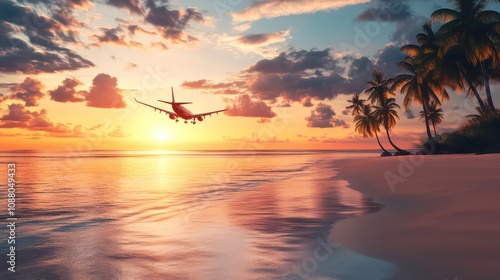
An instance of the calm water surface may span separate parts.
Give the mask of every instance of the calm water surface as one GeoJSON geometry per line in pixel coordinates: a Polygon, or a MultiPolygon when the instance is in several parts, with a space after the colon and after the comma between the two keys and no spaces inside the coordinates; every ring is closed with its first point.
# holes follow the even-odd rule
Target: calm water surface
{"type": "MultiPolygon", "coordinates": [[[[377,153],[338,152],[273,151],[253,153],[223,152],[135,152],[103,151],[83,153],[76,157],[60,152],[17,151],[13,152],[0,152],[0,168],[5,175],[8,162],[16,162],[17,203],[16,254],[16,273],[7,272],[6,257],[8,246],[5,238],[0,242],[1,262],[0,279],[294,279],[293,268],[301,265],[312,252],[318,238],[328,240],[329,228],[338,220],[376,211],[379,207],[347,187],[346,183],[335,178],[335,158],[377,156],[377,153]]],[[[6,223],[6,198],[0,201],[1,220],[6,223]]],[[[2,183],[2,197],[6,197],[6,183],[2,183]]],[[[309,279],[334,279],[317,277],[312,273],[309,279]]],[[[6,237],[8,233],[3,225],[1,234],[6,237]]]]}

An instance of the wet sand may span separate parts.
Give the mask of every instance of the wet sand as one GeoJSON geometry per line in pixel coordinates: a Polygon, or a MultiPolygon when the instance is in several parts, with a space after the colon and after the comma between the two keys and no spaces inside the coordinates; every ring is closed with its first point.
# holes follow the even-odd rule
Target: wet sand
{"type": "Polygon", "coordinates": [[[376,202],[384,205],[380,211],[367,215],[340,221],[333,226],[330,237],[334,242],[364,255],[384,260],[397,265],[399,269],[398,275],[390,279],[460,279],[500,279],[500,221],[500,154],[489,155],[455,155],[421,156],[343,160],[336,161],[334,165],[338,173],[338,178],[348,181],[351,188],[359,191],[376,202]]]}

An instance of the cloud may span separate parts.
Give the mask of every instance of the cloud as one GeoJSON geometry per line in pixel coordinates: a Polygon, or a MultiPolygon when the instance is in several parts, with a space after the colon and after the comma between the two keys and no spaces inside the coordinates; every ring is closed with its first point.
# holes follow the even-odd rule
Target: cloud
{"type": "Polygon", "coordinates": [[[256,54],[265,57],[270,57],[275,56],[278,52],[278,50],[283,48],[286,41],[291,38],[290,33],[291,29],[286,30],[266,33],[252,34],[248,34],[236,36],[229,36],[225,34],[220,36],[219,41],[220,46],[224,48],[228,48],[236,53],[251,54],[256,54]]]}
{"type": "Polygon", "coordinates": [[[182,31],[188,27],[191,21],[203,23],[204,21],[203,15],[195,9],[191,8],[184,10],[176,10],[170,9],[168,5],[157,5],[154,0],[146,0],[146,6],[149,10],[145,16],[145,21],[157,27],[164,38],[169,40],[174,43],[185,43],[198,40],[196,38],[187,34],[182,31]]]}
{"type": "Polygon", "coordinates": [[[87,102],[87,106],[91,107],[104,108],[125,108],[126,104],[123,99],[122,90],[117,87],[117,78],[109,76],[108,74],[100,73],[93,79],[92,86],[85,98],[87,102]]]}
{"type": "Polygon", "coordinates": [[[42,92],[44,85],[38,80],[36,78],[26,77],[23,82],[11,88],[13,93],[6,98],[16,100],[21,100],[25,102],[25,106],[37,106],[39,100],[45,96],[45,93],[42,92]]]}
{"type": "Polygon", "coordinates": [[[231,116],[255,117],[268,118],[272,118],[277,115],[271,109],[265,102],[256,100],[252,100],[250,96],[246,94],[243,94],[230,101],[229,99],[228,110],[224,113],[231,116]]]}
{"type": "Polygon", "coordinates": [[[320,68],[327,70],[333,70],[338,63],[330,54],[331,49],[319,50],[314,49],[309,51],[303,50],[283,52],[274,58],[261,60],[252,66],[246,71],[250,72],[271,73],[293,73],[320,68]]]}
{"type": "Polygon", "coordinates": [[[62,84],[55,89],[49,91],[49,96],[50,94],[52,100],[59,102],[81,102],[85,100],[86,91],[76,91],[76,87],[83,84],[77,79],[66,78],[62,83],[62,84]]]}
{"type": "MultiPolygon", "coordinates": [[[[70,70],[74,70],[95,66],[92,62],[85,59],[73,51],[60,45],[62,43],[78,43],[77,37],[78,33],[73,29],[81,25],[81,23],[73,17],[70,11],[64,13],[60,11],[65,7],[70,7],[70,4],[65,4],[53,9],[48,9],[52,13],[48,16],[41,14],[28,6],[23,6],[15,2],[8,0],[0,1],[0,46],[2,50],[0,54],[0,72],[35,74],[45,72],[50,73],[70,70]]],[[[45,4],[52,8],[53,3],[49,1],[45,4]]]]}
{"type": "Polygon", "coordinates": [[[236,41],[241,44],[246,45],[259,46],[282,42],[286,41],[287,37],[289,36],[290,30],[283,30],[285,31],[280,31],[267,33],[255,34],[241,35],[236,37],[236,41]]]}
{"type": "Polygon", "coordinates": [[[271,121],[271,119],[269,118],[259,118],[261,119],[257,120],[257,123],[270,123],[271,121]]]}
{"type": "Polygon", "coordinates": [[[260,60],[243,71],[237,77],[231,77],[232,81],[217,83],[205,79],[184,82],[183,86],[190,88],[203,88],[214,93],[237,94],[246,94],[258,100],[275,103],[279,100],[286,102],[298,102],[310,107],[312,99],[319,100],[332,99],[341,94],[350,94],[363,91],[366,87],[366,82],[371,79],[375,61],[364,56],[356,57],[346,54],[334,54],[331,49],[319,50],[313,49],[311,50],[291,50],[281,53],[273,58],[260,60]]]}
{"type": "Polygon", "coordinates": [[[429,21],[429,18],[421,16],[412,16],[405,19],[406,20],[401,20],[396,22],[396,29],[392,35],[390,36],[390,40],[394,42],[399,45],[399,44],[416,43],[416,38],[415,38],[417,34],[423,32],[422,27],[425,23],[429,21]]]}
{"type": "Polygon", "coordinates": [[[204,79],[189,81],[184,81],[181,85],[182,87],[192,89],[196,89],[213,90],[213,94],[229,94],[233,95],[242,93],[244,92],[240,89],[245,86],[244,82],[235,81],[226,83],[214,83],[208,80],[204,79]]]}
{"type": "Polygon", "coordinates": [[[349,125],[343,120],[334,118],[335,113],[330,105],[319,103],[314,111],[312,109],[310,116],[305,118],[307,122],[307,127],[327,128],[330,127],[338,127],[349,128],[349,125]]]}
{"type": "Polygon", "coordinates": [[[100,47],[104,44],[113,44],[122,46],[131,47],[143,48],[143,44],[139,42],[131,40],[127,40],[125,36],[125,32],[121,25],[120,25],[115,28],[100,28],[103,33],[99,35],[95,35],[91,36],[97,41],[90,45],[93,46],[100,47]]]}
{"type": "Polygon", "coordinates": [[[414,119],[415,117],[415,116],[412,110],[410,109],[408,109],[404,112],[407,119],[414,119]]]}
{"type": "Polygon", "coordinates": [[[248,30],[252,27],[251,24],[247,23],[242,24],[238,25],[237,25],[233,27],[233,30],[239,32],[244,32],[248,30]]]}
{"type": "Polygon", "coordinates": [[[136,63],[128,63],[125,68],[125,70],[131,70],[139,67],[138,66],[136,63]]]}
{"type": "Polygon", "coordinates": [[[319,0],[315,1],[309,0],[264,0],[260,1],[254,1],[253,4],[241,11],[231,13],[233,22],[239,23],[240,22],[247,22],[254,21],[265,18],[273,18],[283,16],[303,14],[314,13],[320,11],[326,11],[335,9],[339,9],[343,7],[367,2],[370,0],[319,0]]]}
{"type": "Polygon", "coordinates": [[[67,133],[71,131],[71,130],[67,125],[59,123],[57,124],[52,123],[48,118],[46,109],[42,109],[40,112],[26,110],[22,104],[12,104],[8,106],[8,113],[0,118],[0,128],[21,128],[38,131],[44,131],[54,133],[67,133]]]}
{"type": "Polygon", "coordinates": [[[118,127],[112,130],[108,135],[110,137],[123,138],[127,136],[124,132],[121,127],[118,126],[118,127]]]}
{"type": "Polygon", "coordinates": [[[375,61],[375,67],[380,70],[384,72],[387,77],[390,77],[395,75],[401,73],[401,68],[396,63],[403,61],[406,56],[400,52],[401,45],[397,45],[393,43],[390,43],[386,45],[385,44],[384,48],[378,51],[376,60],[375,61]]]}
{"type": "Polygon", "coordinates": [[[105,3],[109,5],[115,6],[115,7],[127,9],[130,13],[135,14],[141,14],[143,13],[142,9],[138,0],[106,0],[105,3]]]}
{"type": "Polygon", "coordinates": [[[315,105],[312,102],[310,97],[308,95],[306,98],[305,96],[302,100],[302,105],[305,107],[312,107],[315,105]]]}
{"type": "Polygon", "coordinates": [[[355,18],[360,21],[370,21],[389,22],[393,22],[403,20],[412,15],[409,5],[409,1],[405,0],[374,0],[370,7],[365,10],[355,18]]]}

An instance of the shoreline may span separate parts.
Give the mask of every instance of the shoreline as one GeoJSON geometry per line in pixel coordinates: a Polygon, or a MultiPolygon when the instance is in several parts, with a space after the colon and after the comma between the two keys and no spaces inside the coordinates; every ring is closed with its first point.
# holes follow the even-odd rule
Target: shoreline
{"type": "Polygon", "coordinates": [[[337,170],[337,178],[348,181],[348,186],[376,202],[384,205],[380,211],[359,217],[347,219],[335,223],[331,231],[332,241],[364,255],[394,263],[401,269],[393,279],[500,279],[500,269],[497,262],[500,258],[500,244],[497,240],[500,235],[500,224],[496,223],[500,207],[500,188],[497,184],[500,180],[500,154],[488,154],[486,155],[456,155],[418,156],[354,159],[336,160],[333,165],[337,170]]]}

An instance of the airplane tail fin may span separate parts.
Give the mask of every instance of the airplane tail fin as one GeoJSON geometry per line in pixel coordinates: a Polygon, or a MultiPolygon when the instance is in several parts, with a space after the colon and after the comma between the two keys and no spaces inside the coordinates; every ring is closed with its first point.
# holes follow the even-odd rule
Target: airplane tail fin
{"type": "Polygon", "coordinates": [[[174,94],[173,87],[171,87],[172,100],[171,102],[162,100],[158,100],[158,101],[169,104],[174,105],[174,104],[177,105],[190,104],[193,102],[175,102],[175,98],[174,94]]]}

